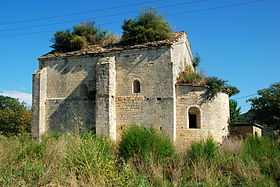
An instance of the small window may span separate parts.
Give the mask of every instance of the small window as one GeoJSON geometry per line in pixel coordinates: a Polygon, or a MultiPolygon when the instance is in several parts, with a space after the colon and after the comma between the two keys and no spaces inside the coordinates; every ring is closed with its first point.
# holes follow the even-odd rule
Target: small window
{"type": "Polygon", "coordinates": [[[189,128],[201,128],[200,120],[201,116],[200,118],[200,112],[199,108],[195,107],[191,107],[188,112],[188,116],[189,128]]]}
{"type": "Polygon", "coordinates": [[[133,93],[140,93],[140,82],[138,80],[134,80],[133,83],[133,93]]]}

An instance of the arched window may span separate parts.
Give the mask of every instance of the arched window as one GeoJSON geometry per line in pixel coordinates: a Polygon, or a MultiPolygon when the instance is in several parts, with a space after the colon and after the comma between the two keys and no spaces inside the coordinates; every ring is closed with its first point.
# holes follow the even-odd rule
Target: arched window
{"type": "Polygon", "coordinates": [[[188,114],[188,118],[189,128],[201,128],[201,122],[200,124],[201,118],[201,116],[199,108],[195,107],[190,107],[192,108],[189,108],[188,114]]]}
{"type": "Polygon", "coordinates": [[[133,83],[133,93],[140,93],[140,82],[138,80],[134,80],[133,83]]]}

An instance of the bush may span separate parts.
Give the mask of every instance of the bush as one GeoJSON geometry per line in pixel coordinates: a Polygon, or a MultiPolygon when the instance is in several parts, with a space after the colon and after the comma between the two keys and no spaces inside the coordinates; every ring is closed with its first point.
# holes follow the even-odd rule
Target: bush
{"type": "Polygon", "coordinates": [[[73,33],[69,30],[63,31],[58,31],[56,32],[51,40],[54,43],[51,47],[60,52],[66,52],[78,50],[88,47],[89,45],[102,44],[107,42],[107,40],[113,41],[114,37],[114,35],[108,33],[106,30],[102,30],[98,29],[94,26],[95,22],[83,22],[80,24],[74,25],[73,28],[73,33]]]}
{"type": "Polygon", "coordinates": [[[163,16],[158,13],[156,9],[152,8],[146,8],[141,11],[139,16],[135,19],[124,20],[124,24],[122,27],[123,30],[122,43],[126,45],[131,45],[149,42],[162,40],[169,39],[172,37],[172,31],[170,27],[169,26],[168,22],[165,21],[163,16]]]}
{"type": "Polygon", "coordinates": [[[23,104],[25,103],[20,103],[17,99],[9,97],[4,96],[0,96],[0,133],[7,136],[14,135],[25,132],[31,133],[32,112],[23,104]]]}
{"type": "Polygon", "coordinates": [[[210,97],[214,97],[217,93],[221,92],[225,92],[226,91],[225,88],[227,86],[226,83],[227,81],[220,79],[216,77],[208,77],[206,81],[208,83],[206,83],[209,88],[208,91],[209,91],[208,93],[210,97]]]}
{"type": "Polygon", "coordinates": [[[184,71],[179,74],[177,80],[180,83],[182,83],[196,85],[204,85],[205,83],[205,76],[202,72],[198,74],[199,73],[194,72],[190,65],[186,65],[184,71]]]}
{"type": "Polygon", "coordinates": [[[197,142],[195,142],[191,144],[191,148],[187,151],[187,158],[190,160],[195,162],[201,160],[201,159],[205,160],[209,160],[214,158],[217,153],[217,150],[218,148],[216,144],[213,139],[209,138],[211,139],[204,140],[197,142]]]}
{"type": "Polygon", "coordinates": [[[146,129],[146,128],[133,125],[126,131],[122,134],[121,140],[119,144],[119,156],[127,160],[132,157],[137,156],[135,157],[146,158],[153,155],[154,156],[159,160],[162,160],[173,155],[175,151],[174,147],[170,138],[166,136],[161,133],[157,132],[154,128],[150,127],[146,129]]]}

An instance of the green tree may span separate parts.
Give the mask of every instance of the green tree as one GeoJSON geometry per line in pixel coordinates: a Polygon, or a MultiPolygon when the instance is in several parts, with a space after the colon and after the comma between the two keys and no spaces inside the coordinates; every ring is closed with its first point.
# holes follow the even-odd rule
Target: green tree
{"type": "Polygon", "coordinates": [[[230,99],[229,103],[230,105],[230,123],[233,124],[239,123],[241,118],[241,107],[238,107],[237,101],[230,99]]]}
{"type": "Polygon", "coordinates": [[[265,125],[273,129],[274,130],[280,130],[280,82],[275,82],[277,83],[272,84],[269,88],[260,90],[257,92],[259,96],[248,100],[251,104],[251,108],[254,114],[253,119],[254,120],[259,123],[263,125],[265,125]]]}
{"type": "Polygon", "coordinates": [[[141,11],[139,16],[135,19],[124,20],[124,23],[122,27],[123,31],[122,42],[126,45],[131,45],[149,42],[163,40],[168,39],[172,37],[172,30],[170,27],[168,22],[164,20],[164,16],[160,15],[155,8],[146,8],[141,11]]]}
{"type": "Polygon", "coordinates": [[[107,40],[111,40],[110,41],[114,40],[114,35],[110,34],[105,30],[99,30],[101,29],[95,27],[93,22],[81,22],[81,24],[79,24],[73,25],[73,31],[68,30],[64,31],[58,31],[56,32],[51,40],[54,44],[51,47],[60,52],[67,52],[71,51],[80,50],[89,46],[89,45],[93,45],[107,43],[107,40]]]}
{"type": "Polygon", "coordinates": [[[31,110],[28,109],[24,104],[25,103],[20,103],[17,99],[9,97],[4,96],[0,96],[0,133],[4,134],[5,135],[14,135],[23,132],[30,132],[31,130],[31,123],[32,119],[31,110]]]}

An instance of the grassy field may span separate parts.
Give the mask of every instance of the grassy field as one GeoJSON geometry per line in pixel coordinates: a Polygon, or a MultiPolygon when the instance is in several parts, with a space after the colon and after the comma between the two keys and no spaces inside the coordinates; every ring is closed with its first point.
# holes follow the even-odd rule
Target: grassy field
{"type": "Polygon", "coordinates": [[[41,142],[34,141],[27,135],[23,135],[12,137],[0,136],[0,186],[262,186],[280,186],[280,141],[272,141],[267,138],[250,137],[243,141],[231,140],[225,141],[223,145],[218,145],[211,139],[195,143],[186,148],[177,148],[170,144],[170,140],[162,135],[151,129],[146,131],[139,128],[123,136],[123,140],[118,144],[110,142],[106,137],[94,135],[88,131],[80,135],[70,134],[58,134],[50,133],[42,138],[41,142]],[[145,143],[140,143],[144,141],[148,141],[145,143]]]}

